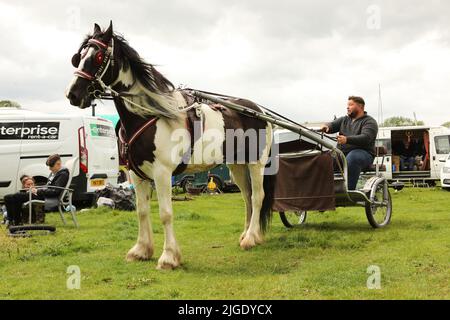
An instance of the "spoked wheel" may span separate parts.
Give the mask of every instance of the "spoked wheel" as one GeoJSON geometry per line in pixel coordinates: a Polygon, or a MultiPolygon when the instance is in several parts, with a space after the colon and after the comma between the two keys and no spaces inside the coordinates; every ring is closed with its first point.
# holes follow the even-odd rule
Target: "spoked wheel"
{"type": "Polygon", "coordinates": [[[281,220],[285,227],[289,228],[293,228],[297,226],[301,226],[301,225],[305,224],[307,217],[307,211],[291,211],[287,212],[279,212],[281,220]]]}
{"type": "Polygon", "coordinates": [[[376,188],[373,199],[370,199],[374,202],[371,204],[367,204],[365,209],[367,218],[370,224],[374,228],[379,228],[387,226],[390,223],[392,214],[392,201],[390,193],[388,187],[387,182],[379,184],[376,188]]]}

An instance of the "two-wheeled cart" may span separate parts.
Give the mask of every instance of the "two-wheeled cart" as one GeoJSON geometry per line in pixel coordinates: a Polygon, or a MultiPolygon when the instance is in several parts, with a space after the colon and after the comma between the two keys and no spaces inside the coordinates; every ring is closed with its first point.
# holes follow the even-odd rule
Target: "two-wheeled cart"
{"type": "Polygon", "coordinates": [[[272,123],[275,128],[284,128],[274,138],[271,157],[277,161],[279,167],[277,173],[272,177],[274,188],[273,210],[279,212],[282,221],[285,226],[290,228],[305,223],[308,211],[326,211],[333,210],[337,207],[352,207],[359,206],[364,208],[368,221],[373,228],[379,228],[388,225],[391,219],[392,211],[392,201],[387,181],[379,172],[379,167],[383,164],[385,152],[383,147],[376,147],[376,162],[373,167],[365,169],[362,175],[366,181],[356,190],[347,190],[347,164],[346,157],[338,147],[336,141],[331,137],[303,126],[266,108],[260,106],[264,112],[259,112],[235,103],[231,97],[190,89],[190,93],[201,101],[217,103],[248,116],[272,123]]]}

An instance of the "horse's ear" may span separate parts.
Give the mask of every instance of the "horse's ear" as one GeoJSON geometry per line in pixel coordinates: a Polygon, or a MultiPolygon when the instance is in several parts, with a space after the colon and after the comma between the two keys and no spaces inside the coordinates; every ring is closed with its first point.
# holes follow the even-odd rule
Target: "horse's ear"
{"type": "Polygon", "coordinates": [[[113,35],[113,25],[111,20],[110,23],[110,24],[108,28],[105,32],[103,38],[104,41],[108,43],[111,39],[113,35]]]}
{"type": "Polygon", "coordinates": [[[94,25],[94,34],[96,34],[101,33],[101,29],[99,25],[96,23],[94,25]]]}

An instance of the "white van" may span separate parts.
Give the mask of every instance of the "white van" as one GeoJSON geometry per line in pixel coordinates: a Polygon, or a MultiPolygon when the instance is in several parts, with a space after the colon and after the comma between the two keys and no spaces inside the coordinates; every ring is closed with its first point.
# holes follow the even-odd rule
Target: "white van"
{"type": "Polygon", "coordinates": [[[75,191],[74,196],[74,201],[91,201],[94,191],[103,187],[108,183],[116,186],[119,170],[117,141],[112,123],[105,119],[80,115],[48,114],[13,108],[0,108],[0,202],[6,194],[17,192],[21,188],[20,179],[21,175],[30,175],[34,177],[38,185],[46,184],[49,171],[45,164],[47,157],[52,154],[59,154],[64,162],[73,157],[79,157],[79,164],[73,174],[72,187],[75,191]]]}
{"type": "MultiPolygon", "coordinates": [[[[382,172],[389,181],[400,181],[416,183],[427,183],[430,185],[434,185],[436,181],[440,180],[441,172],[450,151],[450,129],[443,127],[417,126],[406,126],[402,127],[380,127],[377,139],[377,146],[384,146],[388,153],[385,157],[382,172]],[[404,141],[412,141],[416,146],[418,153],[412,170],[405,170],[401,168],[400,161],[401,152],[404,141]]],[[[377,160],[381,163],[381,157],[377,160]]]]}

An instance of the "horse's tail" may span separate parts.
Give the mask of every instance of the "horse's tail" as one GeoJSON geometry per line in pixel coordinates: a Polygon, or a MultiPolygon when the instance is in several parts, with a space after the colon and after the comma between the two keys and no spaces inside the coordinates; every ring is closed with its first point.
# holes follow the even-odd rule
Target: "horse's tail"
{"type": "Polygon", "coordinates": [[[272,165],[275,158],[273,155],[278,153],[273,149],[273,129],[271,123],[266,123],[270,129],[270,147],[268,155],[268,162],[266,163],[266,167],[264,171],[263,186],[264,196],[261,208],[260,215],[260,228],[263,233],[267,231],[272,219],[272,207],[274,198],[274,194],[276,175],[269,173],[268,168],[272,165]]]}
{"type": "Polygon", "coordinates": [[[265,175],[264,178],[263,183],[264,197],[260,213],[260,227],[263,233],[266,232],[270,224],[272,216],[272,207],[274,195],[275,175],[265,175]]]}

